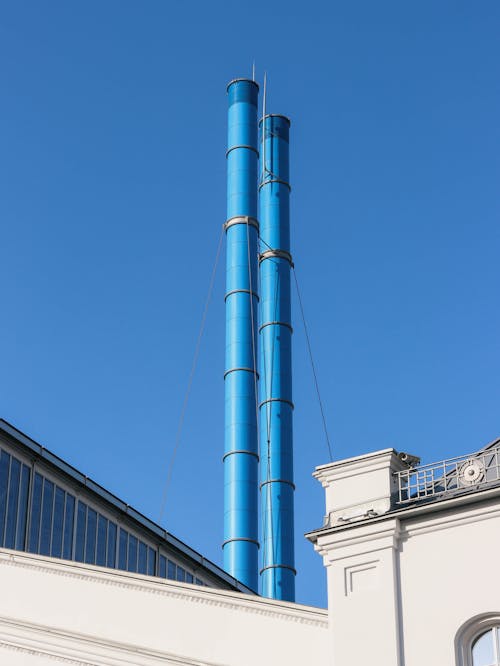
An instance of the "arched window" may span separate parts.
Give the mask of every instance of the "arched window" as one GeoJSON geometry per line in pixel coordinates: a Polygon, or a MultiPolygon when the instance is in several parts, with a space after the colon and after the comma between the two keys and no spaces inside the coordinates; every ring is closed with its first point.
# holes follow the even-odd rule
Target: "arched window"
{"type": "Polygon", "coordinates": [[[456,666],[500,666],[500,612],[491,612],[481,614],[471,618],[460,627],[455,638],[456,666]]]}
{"type": "Polygon", "coordinates": [[[500,626],[494,626],[476,638],[472,644],[472,666],[500,666],[500,626]]]}

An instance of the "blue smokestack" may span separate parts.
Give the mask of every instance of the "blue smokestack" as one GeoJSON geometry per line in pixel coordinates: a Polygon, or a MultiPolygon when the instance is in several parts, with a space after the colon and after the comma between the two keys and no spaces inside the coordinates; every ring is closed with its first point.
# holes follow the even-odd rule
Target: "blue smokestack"
{"type": "Polygon", "coordinates": [[[233,576],[255,591],[258,587],[258,481],[256,340],[258,299],[257,290],[257,253],[258,231],[257,213],[258,153],[257,143],[258,135],[257,120],[258,86],[253,80],[235,79],[228,86],[227,216],[226,229],[227,243],[226,302],[225,417],[224,490],[224,568],[233,576]]]}
{"type": "Polygon", "coordinates": [[[264,596],[291,601],[295,600],[293,476],[293,457],[291,355],[291,336],[290,271],[293,261],[290,253],[289,176],[289,132],[290,122],[285,116],[267,114],[260,123],[262,135],[261,152],[261,180],[259,188],[259,211],[261,244],[260,265],[260,421],[260,442],[262,537],[263,547],[261,577],[262,582],[261,591],[264,596]]]}

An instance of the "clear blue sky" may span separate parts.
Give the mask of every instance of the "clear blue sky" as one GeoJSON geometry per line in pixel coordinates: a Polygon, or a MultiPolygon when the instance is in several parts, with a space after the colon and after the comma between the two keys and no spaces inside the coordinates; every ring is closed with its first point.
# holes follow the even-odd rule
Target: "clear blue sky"
{"type": "MultiPolygon", "coordinates": [[[[23,1],[0,3],[0,211],[1,239],[0,415],[156,520],[225,209],[226,84],[231,78],[250,75],[254,58],[259,79],[267,68],[269,80],[268,109],[292,118],[293,250],[336,459],[390,446],[421,455],[427,462],[472,451],[500,434],[499,351],[500,6],[497,0],[463,1],[239,2],[23,1]]],[[[221,563],[224,323],[224,265],[221,260],[167,505],[165,527],[215,561],[221,563]]],[[[298,310],[295,306],[294,363],[298,601],[326,605],[325,583],[321,560],[301,534],[322,524],[324,493],[310,473],[328,457],[298,310]]]]}

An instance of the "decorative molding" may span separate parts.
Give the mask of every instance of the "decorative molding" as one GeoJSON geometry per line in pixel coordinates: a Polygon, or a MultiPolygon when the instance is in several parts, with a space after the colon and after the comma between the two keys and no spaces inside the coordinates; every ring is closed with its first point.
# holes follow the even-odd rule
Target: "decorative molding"
{"type": "Polygon", "coordinates": [[[400,540],[400,525],[398,519],[394,519],[389,522],[353,524],[347,529],[340,531],[333,530],[319,536],[315,544],[315,550],[325,558],[325,564],[361,555],[374,553],[390,548],[394,550],[398,549],[400,540]]]}
{"type": "Polygon", "coordinates": [[[429,517],[425,516],[415,516],[414,522],[404,522],[402,526],[402,532],[401,536],[402,540],[419,535],[462,526],[471,523],[475,523],[500,517],[500,505],[498,504],[471,510],[469,506],[465,506],[450,511],[447,515],[433,516],[429,517]]]}
{"type": "Polygon", "coordinates": [[[222,607],[235,611],[250,613],[302,624],[328,628],[327,610],[301,606],[296,604],[260,598],[224,590],[217,590],[186,584],[124,572],[120,570],[107,570],[89,565],[28,554],[22,552],[0,549],[0,566],[12,566],[79,580],[173,598],[199,604],[222,607]]]}
{"type": "Polygon", "coordinates": [[[25,654],[29,654],[30,656],[39,657],[43,656],[46,659],[61,663],[70,664],[78,666],[101,666],[96,662],[92,662],[77,660],[48,652],[25,647],[15,644],[5,642],[0,639],[0,649],[4,649],[25,654]]]}
{"type": "Polygon", "coordinates": [[[100,639],[80,633],[63,631],[50,626],[31,623],[0,617],[0,648],[40,657],[57,662],[79,666],[122,666],[128,664],[135,666],[139,663],[143,666],[158,666],[162,664],[193,666],[222,666],[214,662],[196,660],[183,656],[150,649],[131,644],[100,639]]]}
{"type": "Polygon", "coordinates": [[[457,666],[472,666],[472,646],[475,639],[485,632],[495,626],[500,626],[500,612],[491,612],[489,613],[483,613],[467,620],[460,628],[457,633],[455,639],[455,653],[457,666]]]}
{"type": "Polygon", "coordinates": [[[370,560],[350,566],[344,567],[344,578],[345,596],[349,596],[361,592],[372,591],[377,588],[378,578],[378,573],[377,568],[380,560],[370,560]]]}

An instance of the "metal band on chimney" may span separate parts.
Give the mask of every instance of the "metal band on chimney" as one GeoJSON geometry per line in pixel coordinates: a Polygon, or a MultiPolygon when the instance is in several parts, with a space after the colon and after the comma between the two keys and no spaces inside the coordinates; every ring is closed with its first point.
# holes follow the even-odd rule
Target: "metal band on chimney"
{"type": "Polygon", "coordinates": [[[257,548],[261,548],[259,542],[253,539],[248,538],[244,537],[234,537],[232,538],[227,540],[223,542],[222,547],[223,549],[226,544],[237,541],[243,541],[250,542],[257,545],[257,548]]]}
{"type": "Polygon", "coordinates": [[[297,571],[294,567],[282,564],[275,564],[273,565],[269,565],[264,567],[260,569],[260,571],[261,575],[264,571],[271,569],[282,568],[287,569],[291,571],[296,575],[297,571]]]}
{"type": "Polygon", "coordinates": [[[236,216],[231,218],[224,223],[223,227],[226,232],[230,227],[234,225],[239,224],[249,225],[255,227],[259,232],[259,223],[257,219],[253,217],[249,216],[243,216],[239,215],[241,216],[236,216]]]}
{"type": "Polygon", "coordinates": [[[293,409],[294,409],[294,404],[292,401],[282,398],[269,398],[259,403],[259,409],[263,406],[268,403],[275,402],[281,402],[287,404],[293,409]]]}
{"type": "Polygon", "coordinates": [[[254,291],[247,289],[233,289],[225,294],[224,300],[226,301],[228,297],[234,294],[243,293],[249,294],[256,298],[258,302],[259,298],[259,295],[254,291]]]}
{"type": "Polygon", "coordinates": [[[285,185],[291,192],[291,186],[287,181],[277,178],[271,178],[265,180],[259,184],[259,190],[261,190],[264,186],[268,184],[275,183],[285,185]]]}
{"type": "Polygon", "coordinates": [[[265,481],[260,484],[260,489],[264,486],[268,484],[277,483],[283,483],[289,485],[295,490],[296,487],[294,483],[288,480],[284,479],[270,479],[265,481]]]}
{"type": "Polygon", "coordinates": [[[259,334],[265,327],[269,326],[273,326],[276,325],[283,326],[287,328],[293,333],[293,327],[288,322],[276,321],[270,321],[263,324],[259,327],[259,334]]]}
{"type": "Polygon", "coordinates": [[[256,153],[258,158],[259,154],[258,150],[254,147],[249,145],[242,144],[240,145],[235,145],[230,148],[226,151],[226,159],[228,156],[233,150],[238,149],[247,149],[252,151],[256,153]]]}
{"type": "Polygon", "coordinates": [[[231,373],[237,371],[243,371],[255,374],[259,379],[259,373],[252,368],[250,367],[235,367],[225,371],[224,375],[224,379],[231,373]]]}
{"type": "Polygon", "coordinates": [[[223,456],[222,461],[224,462],[226,458],[232,455],[237,454],[245,454],[250,455],[256,458],[257,458],[257,462],[259,459],[259,455],[252,451],[242,450],[236,449],[238,450],[233,450],[228,452],[223,456]]]}
{"type": "Polygon", "coordinates": [[[259,254],[259,263],[266,259],[273,258],[278,258],[285,259],[289,262],[291,267],[294,266],[291,254],[287,250],[277,249],[271,249],[259,254]]]}

